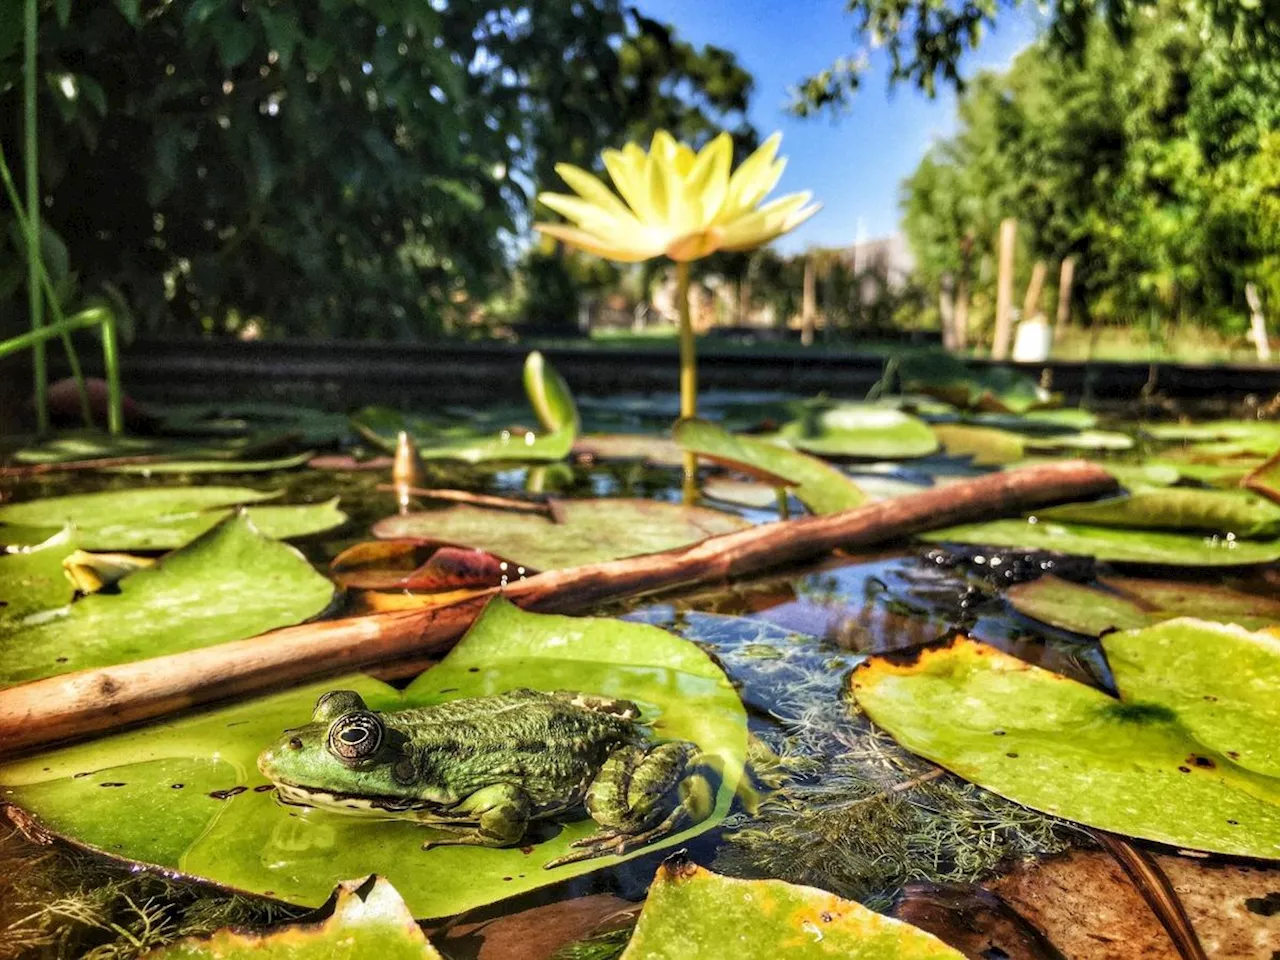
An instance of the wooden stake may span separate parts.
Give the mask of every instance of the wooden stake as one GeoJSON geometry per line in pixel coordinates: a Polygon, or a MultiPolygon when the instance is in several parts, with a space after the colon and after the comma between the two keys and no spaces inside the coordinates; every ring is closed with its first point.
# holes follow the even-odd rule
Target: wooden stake
{"type": "MultiPolygon", "coordinates": [[[[495,589],[436,609],[385,613],[286,628],[257,637],[121,665],[81,671],[0,690],[0,753],[8,754],[105,731],[233,697],[276,691],[304,682],[405,658],[439,654],[454,644],[479,613],[495,589]]],[[[1118,484],[1102,466],[1083,461],[1069,461],[996,473],[837,513],[776,522],[710,538],[690,546],[642,556],[543,573],[503,588],[504,595],[527,610],[581,614],[609,601],[729,581],[818,558],[837,548],[857,550],[904,539],[923,531],[1019,513],[1058,502],[1090,498],[1114,491],[1118,484]]]]}
{"type": "Polygon", "coordinates": [[[809,345],[813,343],[816,317],[816,273],[813,255],[808,255],[805,260],[802,295],[802,314],[801,318],[802,330],[802,344],[809,345]]]}
{"type": "Polygon", "coordinates": [[[1024,320],[1030,319],[1039,314],[1041,310],[1039,306],[1047,270],[1046,263],[1042,260],[1037,260],[1034,265],[1032,275],[1025,295],[1022,316],[1024,320]]]}
{"type": "Polygon", "coordinates": [[[999,264],[995,331],[991,355],[993,359],[1004,360],[1008,358],[1013,333],[1012,329],[1013,277],[1017,222],[1016,218],[1006,218],[1001,222],[999,241],[999,264]]]}
{"type": "Polygon", "coordinates": [[[966,351],[968,344],[969,284],[972,250],[974,239],[972,235],[966,235],[961,242],[962,263],[955,295],[955,309],[954,320],[956,347],[957,351],[966,351]]]}
{"type": "Polygon", "coordinates": [[[1063,259],[1060,270],[1057,310],[1055,320],[1053,340],[1058,341],[1070,319],[1070,309],[1076,259],[1075,255],[1069,255],[1063,259]]]}
{"type": "Polygon", "coordinates": [[[1271,361],[1271,351],[1261,302],[1256,286],[1253,282],[1247,282],[1245,289],[1246,299],[1251,311],[1251,334],[1255,344],[1258,359],[1264,362],[1271,361]]]}
{"type": "Polygon", "coordinates": [[[939,292],[939,311],[941,332],[944,350],[953,351],[957,349],[957,341],[955,323],[954,278],[952,274],[948,273],[942,277],[939,292]]]}

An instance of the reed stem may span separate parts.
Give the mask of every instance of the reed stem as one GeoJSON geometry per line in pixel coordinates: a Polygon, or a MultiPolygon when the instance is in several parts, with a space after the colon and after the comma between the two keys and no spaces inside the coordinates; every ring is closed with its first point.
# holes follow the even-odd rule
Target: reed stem
{"type": "MultiPolygon", "coordinates": [[[[37,0],[26,0],[24,11],[24,165],[27,208],[28,298],[31,331],[36,333],[43,325],[43,300],[40,294],[40,276],[42,268],[40,245],[40,195],[38,173],[37,108],[37,32],[38,10],[37,0]]],[[[33,345],[33,368],[35,383],[35,402],[38,432],[44,433],[49,429],[47,362],[44,341],[39,341],[33,345]]],[[[16,203],[15,210],[21,209],[16,203]]]]}

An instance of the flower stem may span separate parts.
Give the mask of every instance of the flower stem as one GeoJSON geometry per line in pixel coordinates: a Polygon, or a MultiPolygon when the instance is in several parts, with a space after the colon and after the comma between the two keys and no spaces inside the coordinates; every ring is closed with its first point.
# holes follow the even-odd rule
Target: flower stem
{"type": "Polygon", "coordinates": [[[697,417],[696,404],[697,383],[694,333],[691,320],[689,298],[690,273],[688,261],[678,261],[677,266],[677,301],[679,313],[680,335],[680,413],[682,419],[697,417]]]}

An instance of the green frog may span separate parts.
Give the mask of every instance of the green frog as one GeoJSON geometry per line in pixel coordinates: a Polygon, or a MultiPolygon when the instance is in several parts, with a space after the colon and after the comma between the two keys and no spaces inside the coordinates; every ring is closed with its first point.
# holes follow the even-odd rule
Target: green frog
{"type": "Polygon", "coordinates": [[[334,690],[319,697],[309,724],[289,731],[259,755],[258,765],[284,802],[371,816],[411,819],[448,833],[448,839],[426,841],[422,849],[451,843],[501,847],[520,843],[530,822],[583,807],[601,830],[574,843],[576,851],[545,864],[548,868],[604,855],[620,854],[683,828],[696,819],[699,796],[705,798],[704,759],[694,742],[650,740],[633,702],[566,691],[550,693],[520,689],[498,695],[449,701],[437,705],[382,713],[371,711],[357,692],[334,690]]]}

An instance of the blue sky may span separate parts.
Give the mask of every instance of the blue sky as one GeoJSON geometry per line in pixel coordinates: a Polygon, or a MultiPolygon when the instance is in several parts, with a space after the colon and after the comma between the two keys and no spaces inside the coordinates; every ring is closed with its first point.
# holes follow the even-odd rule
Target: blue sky
{"type": "MultiPolygon", "coordinates": [[[[897,228],[899,184],[915,167],[930,142],[955,130],[955,96],[945,90],[933,101],[904,83],[891,92],[887,84],[888,56],[873,51],[869,68],[849,111],[833,119],[823,116],[802,120],[786,114],[787,89],[805,77],[858,50],[861,42],[853,36],[853,19],[845,11],[845,0],[635,0],[635,5],[648,16],[673,24],[681,37],[698,44],[713,44],[732,50],[757,81],[750,118],[763,135],[778,129],[784,132],[782,151],[790,160],[777,192],[810,189],[825,206],[818,215],[776,245],[787,252],[813,245],[844,245],[855,241],[861,220],[863,237],[891,234],[897,228]]],[[[965,63],[965,75],[984,67],[1003,67],[1034,38],[1036,27],[1030,16],[1013,15],[987,36],[965,63]]]]}

